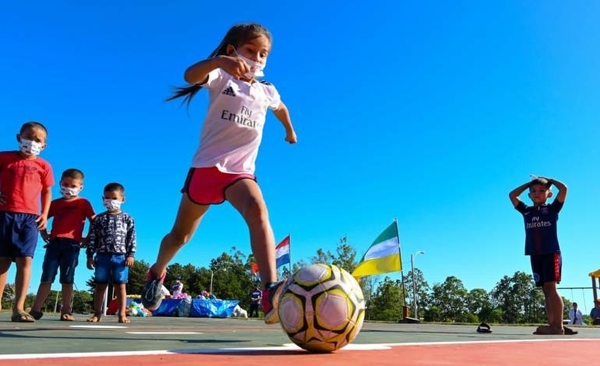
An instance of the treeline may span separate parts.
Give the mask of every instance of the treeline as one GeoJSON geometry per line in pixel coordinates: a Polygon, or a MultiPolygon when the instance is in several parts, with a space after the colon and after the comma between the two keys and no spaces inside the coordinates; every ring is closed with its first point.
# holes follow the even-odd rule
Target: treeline
{"type": "MultiPolygon", "coordinates": [[[[412,288],[416,289],[419,318],[433,322],[462,322],[473,323],[482,322],[515,324],[520,323],[546,323],[543,293],[535,288],[532,276],[523,272],[517,272],[511,276],[505,276],[499,280],[494,288],[489,292],[480,288],[467,290],[460,279],[450,275],[444,282],[430,286],[419,269],[415,269],[415,283],[413,288],[412,277],[410,270],[401,280],[393,280],[389,277],[373,276],[360,279],[360,283],[367,300],[366,320],[397,321],[403,317],[404,306],[414,309],[412,288]]],[[[208,267],[197,267],[192,264],[183,265],[176,263],[169,265],[165,285],[169,290],[174,281],[180,278],[184,285],[183,291],[193,297],[204,291],[211,291],[217,298],[240,300],[241,306],[248,309],[250,298],[249,294],[257,280],[251,269],[254,259],[252,255],[247,255],[234,247],[228,253],[224,252],[219,257],[212,259],[208,267]]],[[[319,249],[308,261],[302,260],[292,266],[292,272],[309,263],[331,263],[352,272],[357,264],[357,253],[353,246],[348,243],[347,238],[341,238],[334,252],[319,249]]],[[[141,294],[149,264],[138,260],[130,270],[127,294],[141,294]]],[[[73,311],[80,313],[87,313],[91,311],[93,287],[93,278],[89,278],[86,289],[76,289],[73,304],[73,311]]],[[[54,311],[60,302],[60,292],[53,292],[47,299],[43,311],[54,311]]],[[[2,298],[2,307],[8,310],[14,297],[14,286],[7,285],[2,298]]],[[[25,306],[32,306],[35,294],[28,294],[25,306]]],[[[280,278],[289,275],[290,271],[287,265],[280,274],[280,278]]],[[[571,306],[569,299],[565,299],[565,315],[571,306]]]]}

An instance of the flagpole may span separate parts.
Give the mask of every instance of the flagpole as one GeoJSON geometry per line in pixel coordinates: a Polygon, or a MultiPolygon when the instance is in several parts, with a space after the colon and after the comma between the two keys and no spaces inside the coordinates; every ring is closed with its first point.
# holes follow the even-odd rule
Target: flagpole
{"type": "Polygon", "coordinates": [[[399,231],[398,222],[397,218],[394,218],[394,222],[396,230],[396,235],[398,239],[400,267],[401,282],[402,288],[403,298],[404,302],[403,307],[403,319],[406,319],[408,315],[408,308],[406,304],[406,290],[403,272],[402,260],[401,262],[402,257],[400,247],[399,231]]]}
{"type": "Polygon", "coordinates": [[[289,263],[289,267],[290,277],[292,274],[292,268],[291,251],[291,235],[292,234],[288,233],[289,247],[289,259],[290,259],[289,263]]]}

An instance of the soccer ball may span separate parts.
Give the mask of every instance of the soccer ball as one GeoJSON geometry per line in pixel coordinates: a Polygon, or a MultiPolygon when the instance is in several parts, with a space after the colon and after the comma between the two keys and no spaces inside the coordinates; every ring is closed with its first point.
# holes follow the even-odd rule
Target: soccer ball
{"type": "Polygon", "coordinates": [[[292,342],[304,349],[313,352],[332,352],[340,349],[353,341],[362,328],[365,312],[365,301],[361,288],[355,279],[346,271],[334,265],[320,264],[316,264],[302,267],[290,277],[285,284],[280,297],[278,309],[281,326],[292,342]]]}

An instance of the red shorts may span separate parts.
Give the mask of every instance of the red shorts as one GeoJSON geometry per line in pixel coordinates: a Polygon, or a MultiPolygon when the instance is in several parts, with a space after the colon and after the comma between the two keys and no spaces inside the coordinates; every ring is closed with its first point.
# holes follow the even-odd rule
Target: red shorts
{"type": "Polygon", "coordinates": [[[188,174],[183,188],[181,192],[186,193],[191,201],[197,204],[203,205],[218,204],[225,202],[225,190],[233,184],[242,179],[251,179],[256,181],[256,177],[252,174],[247,173],[237,174],[226,173],[222,172],[215,167],[208,168],[191,168],[188,174]]]}

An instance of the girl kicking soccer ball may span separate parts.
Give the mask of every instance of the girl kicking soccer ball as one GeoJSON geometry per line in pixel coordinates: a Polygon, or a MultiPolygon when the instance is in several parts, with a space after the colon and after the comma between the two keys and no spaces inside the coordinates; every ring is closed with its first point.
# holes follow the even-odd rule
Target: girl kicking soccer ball
{"type": "Polygon", "coordinates": [[[288,111],[275,87],[264,81],[256,81],[262,76],[271,48],[272,39],[268,30],[259,24],[239,24],[229,30],[220,44],[207,59],[190,66],[186,71],[184,78],[190,85],[179,89],[168,100],[183,97],[188,104],[201,88],[207,88],[209,96],[208,111],[202,128],[199,146],[195,153],[182,191],[183,195],[173,227],[162,240],[156,262],[150,268],[142,295],[143,306],[151,310],[158,308],[162,297],[161,289],[166,273],[166,267],[183,245],[190,240],[210,205],[223,203],[226,199],[238,210],[248,225],[252,250],[260,269],[264,288],[262,302],[266,324],[278,323],[277,302],[282,285],[277,280],[275,260],[275,242],[265,202],[255,176],[255,163],[261,140],[267,109],[271,109],[284,126],[286,133],[285,141],[294,144],[297,140],[288,111]]]}

